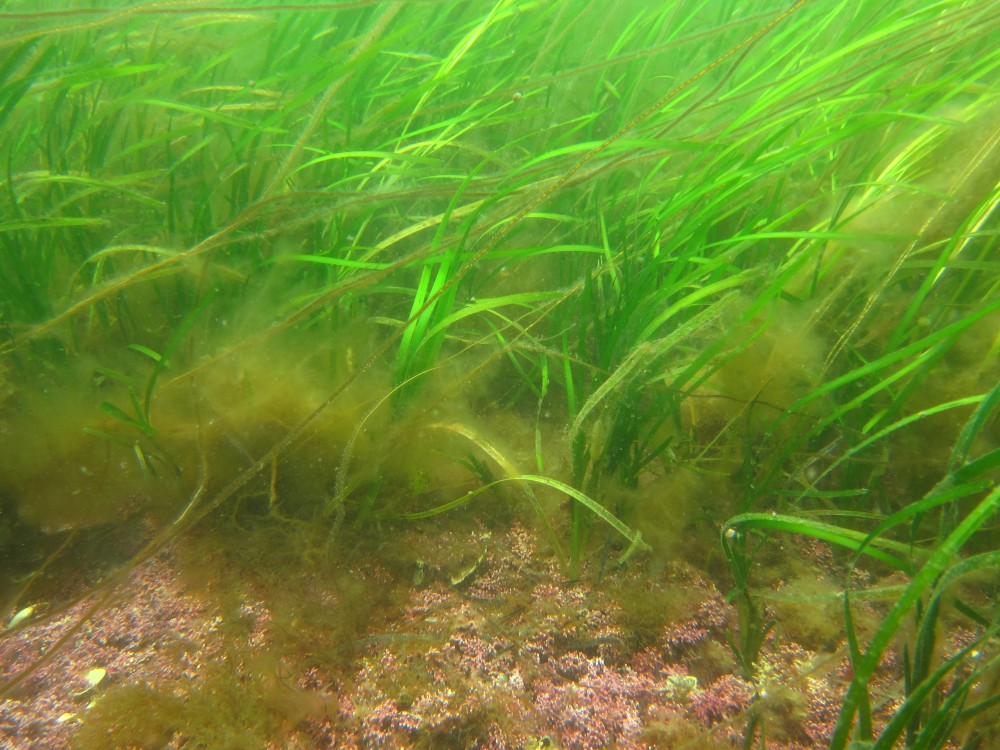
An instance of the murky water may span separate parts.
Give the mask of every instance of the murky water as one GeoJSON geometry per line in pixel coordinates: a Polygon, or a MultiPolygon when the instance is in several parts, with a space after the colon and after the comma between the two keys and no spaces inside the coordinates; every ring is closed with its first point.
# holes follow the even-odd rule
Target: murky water
{"type": "Polygon", "coordinates": [[[0,1],[0,549],[2,598],[0,744],[11,747],[663,748],[741,746],[748,735],[777,748],[844,747],[849,737],[893,746],[896,728],[908,723],[910,747],[988,747],[996,727],[982,709],[994,694],[1000,305],[997,239],[1000,14],[994,2],[604,2],[133,3],[76,4],[0,1]]]}

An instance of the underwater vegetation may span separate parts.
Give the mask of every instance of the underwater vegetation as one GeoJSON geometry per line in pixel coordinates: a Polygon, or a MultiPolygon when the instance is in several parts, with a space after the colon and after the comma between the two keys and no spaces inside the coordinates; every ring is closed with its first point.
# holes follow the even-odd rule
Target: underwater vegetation
{"type": "Polygon", "coordinates": [[[1000,532],[1000,4],[992,0],[563,0],[239,3],[0,0],[0,745],[22,748],[716,748],[1000,748],[1000,532]]]}

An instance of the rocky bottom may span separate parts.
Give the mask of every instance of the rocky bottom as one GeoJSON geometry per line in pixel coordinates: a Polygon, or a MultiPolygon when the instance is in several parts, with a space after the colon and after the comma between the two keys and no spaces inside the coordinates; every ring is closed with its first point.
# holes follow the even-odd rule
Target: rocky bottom
{"type": "MultiPolygon", "coordinates": [[[[751,718],[766,730],[768,748],[798,750],[827,746],[851,670],[843,645],[811,650],[787,638],[779,624],[765,645],[754,683],[742,676],[728,643],[738,625],[735,609],[705,574],[682,562],[656,564],[640,559],[568,580],[563,567],[540,552],[535,532],[515,523],[500,531],[479,526],[415,531],[411,546],[425,554],[408,566],[388,564],[373,556],[332,577],[304,564],[285,584],[256,582],[228,552],[207,563],[200,581],[190,575],[192,553],[168,549],[137,567],[126,582],[48,657],[53,646],[94,604],[86,598],[60,614],[38,611],[37,621],[7,632],[0,643],[0,661],[8,679],[46,657],[0,704],[0,744],[4,748],[401,748],[559,748],[563,750],[740,747],[751,718]]],[[[899,706],[901,669],[893,662],[884,664],[871,690],[881,722],[899,706]]],[[[952,634],[953,648],[963,640],[960,632],[952,634]]]]}

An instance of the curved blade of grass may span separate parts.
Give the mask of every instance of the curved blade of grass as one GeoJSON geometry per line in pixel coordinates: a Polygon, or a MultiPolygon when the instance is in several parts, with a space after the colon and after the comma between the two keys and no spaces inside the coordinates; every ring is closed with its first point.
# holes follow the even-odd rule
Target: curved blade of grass
{"type": "Polygon", "coordinates": [[[839,466],[874,443],[911,424],[931,416],[953,409],[980,403],[986,398],[986,394],[961,398],[921,410],[891,424],[852,446],[839,456],[814,479],[813,484],[817,483],[830,474],[839,466]]]}
{"type": "MultiPolygon", "coordinates": [[[[854,675],[842,705],[840,714],[830,742],[830,750],[844,750],[847,746],[852,726],[862,703],[867,701],[867,686],[885,650],[895,637],[905,616],[919,599],[929,591],[941,574],[946,571],[968,539],[984,525],[1000,508],[1000,486],[997,486],[965,516],[955,529],[942,541],[915,575],[871,638],[869,645],[854,663],[854,675]]],[[[845,607],[849,607],[849,597],[845,597],[845,607]]]]}
{"type": "MultiPolygon", "coordinates": [[[[631,530],[599,503],[569,485],[546,476],[523,474],[503,478],[472,491],[464,496],[427,510],[412,513],[398,514],[398,517],[409,520],[425,519],[460,507],[495,485],[505,482],[529,482],[549,487],[565,494],[611,526],[629,541],[630,545],[623,558],[640,549],[651,549],[642,539],[640,532],[631,530]]],[[[541,515],[540,507],[535,499],[536,508],[541,515]]],[[[543,513],[542,518],[549,524],[543,513]]]]}
{"type": "MultiPolygon", "coordinates": [[[[520,479],[526,475],[521,475],[512,462],[498,449],[468,426],[457,423],[436,423],[428,425],[428,429],[438,429],[454,433],[470,441],[493,460],[504,472],[507,476],[500,481],[517,481],[530,505],[542,521],[546,529],[560,560],[564,559],[555,531],[531,488],[520,479]]],[[[420,517],[428,517],[460,505],[479,492],[474,490],[474,493],[433,510],[420,517]]],[[[417,518],[410,513],[401,517],[408,518],[417,518]]],[[[529,476],[525,481],[531,481],[529,476]]]]}
{"type": "Polygon", "coordinates": [[[723,534],[730,530],[741,532],[747,529],[774,531],[780,531],[808,536],[841,546],[870,556],[905,572],[912,570],[912,565],[908,560],[916,551],[909,545],[881,538],[868,539],[870,535],[850,529],[794,516],[766,513],[749,513],[736,516],[728,520],[723,530],[723,534]]]}

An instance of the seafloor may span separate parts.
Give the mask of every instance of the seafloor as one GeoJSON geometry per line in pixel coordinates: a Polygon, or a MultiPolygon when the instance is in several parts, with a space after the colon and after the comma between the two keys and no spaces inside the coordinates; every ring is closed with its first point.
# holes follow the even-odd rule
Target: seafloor
{"type": "MultiPolygon", "coordinates": [[[[535,532],[517,520],[489,530],[480,521],[457,518],[411,526],[404,547],[424,553],[409,566],[390,556],[357,554],[339,570],[304,553],[296,566],[279,544],[271,567],[235,539],[222,544],[204,529],[142,563],[80,626],[100,590],[60,612],[39,603],[37,620],[0,640],[0,658],[8,679],[49,655],[0,705],[0,744],[4,748],[56,750],[60,748],[560,748],[564,750],[740,747],[751,719],[765,730],[769,749],[825,748],[851,671],[844,644],[802,628],[803,643],[796,642],[779,623],[764,647],[755,685],[742,677],[728,643],[738,625],[735,609],[704,571],[684,562],[634,558],[622,567],[592,559],[575,581],[546,553],[535,532]],[[53,655],[50,647],[73,626],[80,625],[53,655]]],[[[817,590],[828,586],[841,572],[828,547],[805,540],[788,548],[815,572],[817,590]]],[[[898,707],[901,675],[898,660],[884,663],[871,689],[880,722],[898,707]]],[[[954,631],[948,649],[956,649],[969,634],[954,631]]],[[[788,583],[779,579],[771,584],[777,602],[788,583]]]]}

